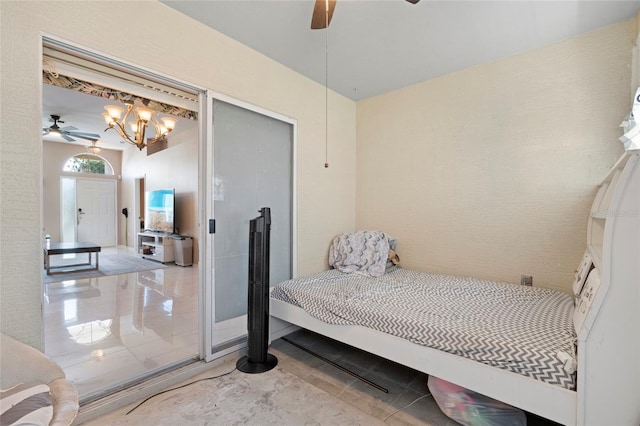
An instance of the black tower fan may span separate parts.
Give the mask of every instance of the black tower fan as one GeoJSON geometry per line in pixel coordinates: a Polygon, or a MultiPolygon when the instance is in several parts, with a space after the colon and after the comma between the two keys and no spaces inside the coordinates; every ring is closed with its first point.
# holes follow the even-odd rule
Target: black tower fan
{"type": "Polygon", "coordinates": [[[241,371],[247,373],[262,373],[270,370],[277,365],[277,358],[267,352],[268,346],[269,314],[269,272],[270,250],[270,237],[271,217],[270,208],[264,206],[260,211],[260,215],[250,221],[249,252],[248,313],[248,330],[247,355],[238,360],[236,366],[241,371]]]}

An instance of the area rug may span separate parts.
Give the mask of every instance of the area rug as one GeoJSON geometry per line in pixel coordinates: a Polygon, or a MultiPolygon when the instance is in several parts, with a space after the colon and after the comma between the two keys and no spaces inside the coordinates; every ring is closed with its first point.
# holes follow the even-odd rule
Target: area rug
{"type": "MultiPolygon", "coordinates": [[[[44,269],[42,274],[44,283],[48,283],[55,282],[122,274],[158,269],[167,268],[164,264],[136,256],[124,254],[111,254],[101,253],[99,257],[99,270],[80,270],[72,272],[61,272],[48,275],[44,269]]],[[[64,259],[60,256],[52,257],[52,265],[55,266],[67,263],[75,263],[86,262],[87,254],[81,254],[79,258],[71,259],[64,259]]]]}
{"type": "Polygon", "coordinates": [[[84,424],[92,425],[269,425],[384,425],[383,422],[366,414],[347,403],[327,393],[280,368],[260,374],[246,374],[238,371],[226,376],[204,381],[156,396],[126,415],[125,408],[84,424]]]}

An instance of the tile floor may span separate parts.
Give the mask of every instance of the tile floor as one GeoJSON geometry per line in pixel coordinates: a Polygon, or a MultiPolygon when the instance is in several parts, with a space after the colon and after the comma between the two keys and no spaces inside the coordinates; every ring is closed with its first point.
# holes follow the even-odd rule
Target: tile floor
{"type": "MultiPolygon", "coordinates": [[[[427,386],[427,375],[407,367],[306,330],[300,330],[272,343],[270,352],[278,357],[280,367],[375,418],[389,424],[402,425],[430,425],[449,426],[459,424],[444,415],[431,395],[427,386]],[[283,340],[287,339],[313,352],[354,372],[388,391],[384,392],[334,367],[311,354],[283,340]]],[[[531,426],[558,426],[554,422],[526,413],[527,424],[531,426]]]]}
{"type": "Polygon", "coordinates": [[[311,350],[319,355],[348,369],[387,390],[387,393],[348,374],[282,339],[274,341],[269,351],[279,358],[279,367],[360,410],[373,418],[390,424],[403,425],[457,425],[442,413],[429,393],[427,386],[427,375],[371,354],[305,330],[300,330],[284,338],[311,350]]]}
{"type": "Polygon", "coordinates": [[[143,377],[151,372],[196,357],[198,350],[198,334],[197,267],[168,266],[167,268],[133,273],[48,283],[44,287],[44,317],[45,353],[60,365],[77,387],[82,402],[91,399],[108,389],[114,389],[135,378],[143,377]]]}
{"type": "MultiPolygon", "coordinates": [[[[278,358],[278,364],[273,370],[259,374],[245,374],[233,369],[239,354],[228,355],[223,363],[148,400],[128,414],[139,403],[134,403],[86,423],[91,426],[114,425],[164,425],[175,424],[181,419],[186,424],[262,425],[267,424],[290,425],[357,425],[452,426],[459,424],[443,414],[430,394],[426,383],[427,375],[305,330],[301,330],[285,337],[290,341],[299,344],[325,358],[353,371],[387,390],[382,391],[363,382],[283,339],[274,340],[268,352],[278,358]]],[[[554,424],[527,414],[527,421],[530,426],[550,426],[554,424]]]]}
{"type": "MultiPolygon", "coordinates": [[[[70,379],[76,384],[82,401],[94,399],[107,389],[116,389],[136,377],[143,377],[151,372],[191,359],[197,355],[198,330],[197,315],[197,268],[172,266],[167,268],[119,275],[54,282],[45,285],[45,353],[62,366],[70,379]]],[[[337,401],[349,410],[355,410],[354,419],[364,415],[365,424],[383,423],[401,425],[433,425],[450,426],[456,424],[442,413],[428,391],[424,374],[305,330],[301,330],[285,337],[387,389],[382,391],[363,382],[282,339],[273,342],[269,351],[278,357],[278,369],[297,384],[290,389],[311,389],[337,401]]],[[[129,423],[119,409],[110,415],[94,420],[91,424],[129,423]]],[[[528,415],[529,425],[553,425],[542,419],[528,415]]],[[[317,419],[308,419],[312,424],[324,424],[317,419]]],[[[233,373],[242,380],[243,372],[233,373]]],[[[164,406],[160,405],[153,410],[162,410],[164,406]]],[[[225,421],[232,419],[227,412],[225,421]]],[[[300,395],[291,395],[292,401],[300,395]]],[[[286,385],[281,392],[288,392],[286,385]]]]}
{"type": "Polygon", "coordinates": [[[104,426],[212,425],[237,426],[253,425],[257,426],[270,425],[286,426],[309,425],[384,425],[384,423],[306,382],[278,367],[260,374],[245,374],[235,369],[235,360],[225,362],[183,383],[140,403],[132,404],[81,424],[88,426],[104,426]]]}

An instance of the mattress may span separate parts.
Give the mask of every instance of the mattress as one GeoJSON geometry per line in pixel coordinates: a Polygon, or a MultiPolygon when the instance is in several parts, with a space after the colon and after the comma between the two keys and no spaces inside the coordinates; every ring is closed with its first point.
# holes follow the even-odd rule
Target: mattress
{"type": "Polygon", "coordinates": [[[554,290],[464,277],[448,276],[397,268],[380,277],[372,277],[332,270],[283,282],[272,288],[271,297],[298,306],[315,318],[330,324],[363,326],[406,339],[417,344],[434,348],[575,391],[575,373],[565,366],[568,357],[573,359],[575,336],[572,319],[574,308],[572,296],[554,290]]]}

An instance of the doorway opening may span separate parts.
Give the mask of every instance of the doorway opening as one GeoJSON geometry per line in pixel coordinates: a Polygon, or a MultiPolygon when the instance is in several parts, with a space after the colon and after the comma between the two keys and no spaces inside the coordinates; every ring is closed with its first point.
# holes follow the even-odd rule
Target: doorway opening
{"type": "MultiPolygon", "coordinates": [[[[82,405],[169,370],[202,359],[204,311],[201,307],[204,289],[199,258],[200,226],[201,160],[203,124],[200,119],[202,90],[46,36],[43,40],[43,219],[43,234],[49,234],[53,243],[87,241],[101,247],[99,271],[63,271],[55,276],[43,273],[45,354],[58,363],[77,387],[82,405]],[[137,236],[143,228],[144,190],[169,187],[176,190],[176,224],[182,234],[192,238],[196,247],[193,265],[186,267],[146,259],[138,253],[137,236]],[[175,121],[175,129],[151,150],[124,142],[115,131],[105,132],[105,105],[118,105],[125,110],[128,99],[175,121]],[[61,135],[53,132],[49,117],[57,117],[54,125],[60,124],[61,135]]],[[[153,130],[149,129],[146,136],[154,138],[153,130]]],[[[165,241],[172,242],[171,235],[166,235],[165,241]]]]}

